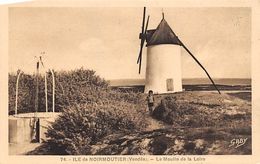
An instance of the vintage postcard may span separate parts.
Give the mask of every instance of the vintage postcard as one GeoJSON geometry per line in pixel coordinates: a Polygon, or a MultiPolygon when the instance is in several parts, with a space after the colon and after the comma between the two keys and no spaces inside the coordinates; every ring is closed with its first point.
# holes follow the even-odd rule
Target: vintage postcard
{"type": "Polygon", "coordinates": [[[259,62],[260,22],[260,1],[221,1],[217,2],[209,1],[51,1],[39,1],[8,4],[1,6],[1,53],[1,126],[1,143],[4,147],[0,163],[99,163],[250,163],[259,164],[259,106],[259,62]]]}

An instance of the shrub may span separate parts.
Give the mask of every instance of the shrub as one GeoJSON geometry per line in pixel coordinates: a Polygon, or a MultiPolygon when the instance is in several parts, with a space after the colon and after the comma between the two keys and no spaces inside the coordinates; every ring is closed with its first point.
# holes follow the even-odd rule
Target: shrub
{"type": "MultiPolygon", "coordinates": [[[[114,101],[119,101],[132,103],[136,104],[140,103],[142,94],[140,93],[136,93],[133,91],[127,91],[123,92],[118,90],[113,90],[108,86],[108,82],[96,75],[94,70],[86,70],[81,68],[71,71],[66,71],[54,72],[55,76],[55,82],[56,86],[55,91],[55,109],[57,112],[61,111],[69,106],[75,105],[83,103],[97,104],[101,105],[111,103],[114,101]]],[[[35,112],[34,103],[35,105],[35,80],[35,75],[22,74],[20,78],[19,84],[18,105],[18,112],[21,113],[31,112],[35,112]]],[[[15,92],[16,80],[17,76],[13,74],[9,74],[9,114],[14,113],[15,103],[15,92]]],[[[41,74],[39,77],[39,107],[38,111],[45,111],[45,103],[44,78],[41,74]]],[[[47,73],[48,89],[48,103],[49,111],[51,111],[52,103],[52,79],[51,74],[50,72],[47,73]]]]}
{"type": "MultiPolygon", "coordinates": [[[[34,111],[34,103],[35,91],[34,82],[35,84],[34,76],[25,74],[26,75],[21,75],[19,83],[18,103],[18,108],[21,113],[34,111]]],[[[9,113],[12,114],[14,113],[15,105],[16,84],[16,75],[12,74],[9,74],[9,83],[8,87],[9,97],[9,113]]]]}
{"type": "MultiPolygon", "coordinates": [[[[55,92],[55,107],[56,111],[61,111],[69,105],[73,104],[98,102],[104,95],[103,93],[108,89],[108,83],[103,79],[96,75],[94,70],[85,70],[82,68],[71,71],[67,71],[54,72],[55,76],[55,81],[56,85],[55,92]]],[[[21,113],[31,112],[35,112],[35,107],[34,109],[35,101],[36,80],[35,75],[22,74],[20,78],[19,84],[18,103],[18,112],[21,113]]],[[[15,96],[16,80],[17,76],[14,74],[9,74],[9,114],[14,113],[15,103],[15,96]]],[[[43,75],[39,75],[39,102],[38,100],[39,107],[38,111],[45,111],[45,100],[44,79],[43,75]]],[[[48,89],[48,101],[49,111],[51,111],[52,101],[52,80],[51,73],[49,72],[47,73],[48,89]]]]}
{"type": "Polygon", "coordinates": [[[243,122],[243,123],[250,124],[251,118],[251,111],[250,113],[251,106],[246,101],[239,99],[235,97],[224,94],[219,95],[214,93],[192,92],[184,92],[170,95],[164,97],[159,105],[155,107],[153,114],[153,118],[154,117],[167,123],[172,124],[176,126],[195,127],[209,127],[211,126],[216,127],[220,127],[229,126],[233,127],[243,122]],[[230,110],[238,114],[234,115],[230,115],[230,110]]]}
{"type": "MultiPolygon", "coordinates": [[[[114,90],[110,88],[105,80],[96,75],[94,71],[90,70],[85,70],[81,68],[73,71],[66,71],[54,72],[55,76],[55,82],[56,86],[55,93],[55,107],[56,111],[62,111],[61,115],[47,132],[48,139],[44,147],[49,154],[89,154],[91,149],[91,145],[97,142],[103,137],[109,134],[118,132],[138,130],[143,128],[146,126],[143,114],[145,111],[144,103],[140,103],[143,99],[143,95],[140,93],[136,93],[133,91],[126,91],[114,90]]],[[[19,100],[18,107],[19,113],[26,112],[34,112],[35,90],[35,75],[29,75],[23,74],[20,81],[19,100]]],[[[9,74],[9,111],[14,110],[15,96],[15,90],[16,76],[12,74],[9,74]]],[[[39,111],[45,111],[44,77],[39,75],[39,111]]],[[[52,81],[51,74],[49,71],[47,75],[48,87],[48,100],[49,110],[51,110],[52,102],[52,81]]]]}
{"type": "Polygon", "coordinates": [[[47,136],[49,139],[45,142],[49,147],[49,152],[53,152],[53,154],[65,154],[76,155],[91,154],[91,145],[92,145],[99,141],[105,136],[114,133],[137,130],[141,128],[143,125],[140,118],[135,116],[138,116],[137,112],[132,108],[136,107],[132,104],[128,103],[121,104],[123,103],[116,105],[112,104],[102,105],[98,105],[81,104],[71,107],[64,111],[58,119],[52,126],[48,131],[47,136]]]}

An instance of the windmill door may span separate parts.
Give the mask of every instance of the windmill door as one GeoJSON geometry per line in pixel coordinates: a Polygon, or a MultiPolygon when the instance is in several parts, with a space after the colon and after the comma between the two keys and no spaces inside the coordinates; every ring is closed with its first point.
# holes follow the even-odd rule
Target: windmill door
{"type": "Polygon", "coordinates": [[[173,91],[174,90],[173,83],[173,79],[167,79],[166,81],[167,91],[173,91]]]}

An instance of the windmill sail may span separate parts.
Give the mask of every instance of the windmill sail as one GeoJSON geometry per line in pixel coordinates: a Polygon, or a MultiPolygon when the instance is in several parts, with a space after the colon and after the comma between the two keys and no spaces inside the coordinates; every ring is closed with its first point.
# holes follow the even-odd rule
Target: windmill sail
{"type": "Polygon", "coordinates": [[[148,16],[145,28],[144,26],[145,20],[146,7],[144,7],[143,16],[142,26],[142,30],[139,36],[139,37],[141,40],[140,49],[137,61],[137,64],[139,64],[139,74],[141,73],[141,69],[142,57],[142,52],[146,37],[147,30],[149,21],[149,16],[148,16]]]}

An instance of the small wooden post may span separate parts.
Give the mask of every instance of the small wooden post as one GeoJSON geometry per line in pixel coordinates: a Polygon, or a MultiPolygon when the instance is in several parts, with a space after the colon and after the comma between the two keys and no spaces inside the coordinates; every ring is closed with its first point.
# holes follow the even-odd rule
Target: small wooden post
{"type": "Polygon", "coordinates": [[[19,114],[18,113],[18,95],[19,91],[18,93],[19,85],[19,79],[22,72],[19,70],[18,71],[18,72],[16,84],[16,95],[15,108],[15,115],[19,114]]]}
{"type": "Polygon", "coordinates": [[[37,61],[37,65],[36,76],[36,88],[35,103],[35,111],[37,114],[38,110],[38,101],[39,87],[39,78],[38,80],[39,76],[38,78],[39,74],[39,61],[37,61]]]}
{"type": "Polygon", "coordinates": [[[52,104],[53,114],[55,111],[55,78],[53,70],[50,69],[52,76],[52,83],[53,81],[52,87],[53,91],[52,98],[52,104]]]}
{"type": "Polygon", "coordinates": [[[45,71],[45,98],[46,108],[46,112],[48,112],[48,101],[47,88],[47,76],[45,71]]]}

